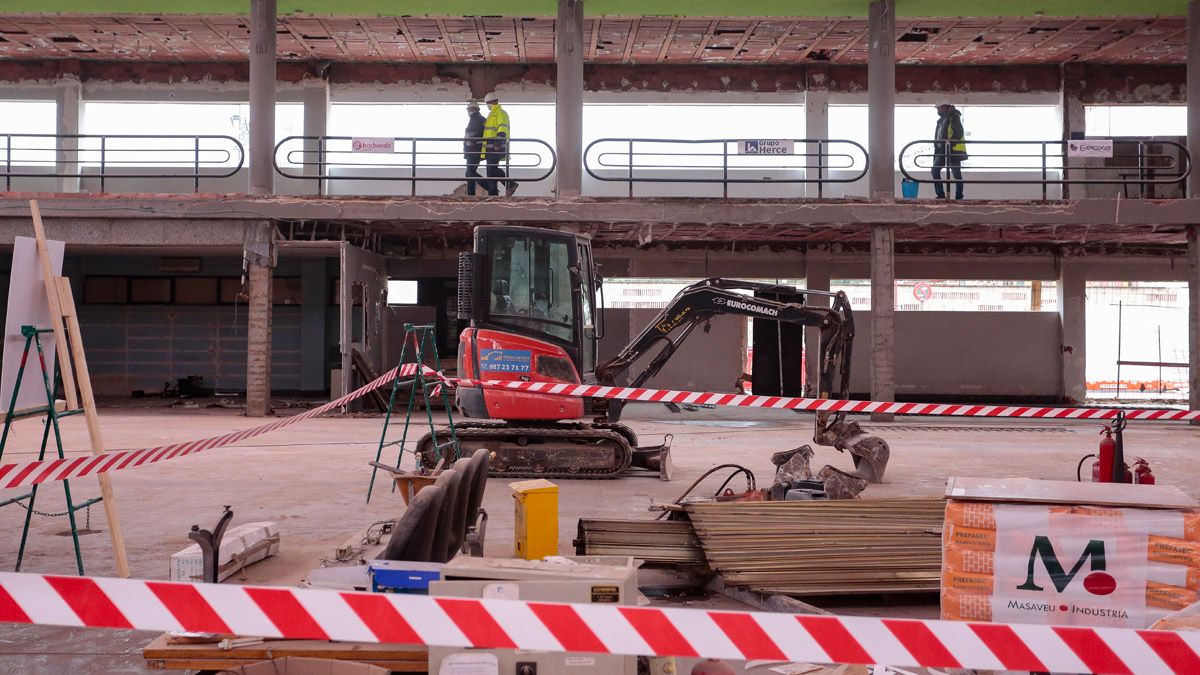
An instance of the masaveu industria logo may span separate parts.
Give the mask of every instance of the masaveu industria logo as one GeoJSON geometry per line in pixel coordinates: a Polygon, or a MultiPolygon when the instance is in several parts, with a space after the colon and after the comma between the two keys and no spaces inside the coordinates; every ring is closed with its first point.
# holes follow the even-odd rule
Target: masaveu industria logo
{"type": "Polygon", "coordinates": [[[1065,570],[1048,536],[1035,536],[1028,560],[1026,581],[1016,588],[1020,590],[1043,591],[1043,587],[1038,585],[1035,580],[1039,560],[1056,591],[1062,593],[1069,587],[1085,565],[1090,561],[1090,570],[1082,579],[1083,588],[1092,595],[1103,596],[1111,594],[1116,590],[1117,580],[1106,571],[1105,543],[1100,540],[1090,540],[1074,563],[1070,571],[1065,570]]]}

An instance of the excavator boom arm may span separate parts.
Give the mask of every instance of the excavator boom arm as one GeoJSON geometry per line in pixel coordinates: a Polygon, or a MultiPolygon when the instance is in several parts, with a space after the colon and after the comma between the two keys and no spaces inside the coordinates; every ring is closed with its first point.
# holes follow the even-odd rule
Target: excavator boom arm
{"type": "MultiPolygon", "coordinates": [[[[820,328],[821,348],[819,387],[821,397],[847,396],[849,383],[849,360],[854,333],[852,312],[846,294],[803,290],[788,286],[718,278],[709,278],[682,289],[642,332],[615,357],[596,367],[597,382],[613,386],[616,378],[657,345],[663,346],[643,370],[631,379],[629,386],[640,386],[657,374],[695,327],[718,315],[735,315],[820,328]],[[738,293],[746,290],[764,293],[823,295],[832,298],[832,307],[785,302],[738,293]]],[[[619,415],[619,406],[610,406],[609,412],[619,415]]]]}

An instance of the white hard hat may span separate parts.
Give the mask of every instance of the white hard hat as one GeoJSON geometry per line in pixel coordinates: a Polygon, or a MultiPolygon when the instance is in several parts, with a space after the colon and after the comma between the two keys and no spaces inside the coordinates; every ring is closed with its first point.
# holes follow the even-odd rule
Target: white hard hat
{"type": "Polygon", "coordinates": [[[467,102],[467,110],[474,110],[479,111],[479,105],[477,101],[472,100],[467,102]]]}
{"type": "Polygon", "coordinates": [[[494,101],[498,103],[499,99],[497,92],[491,92],[486,95],[484,99],[485,102],[490,103],[494,101]]]}

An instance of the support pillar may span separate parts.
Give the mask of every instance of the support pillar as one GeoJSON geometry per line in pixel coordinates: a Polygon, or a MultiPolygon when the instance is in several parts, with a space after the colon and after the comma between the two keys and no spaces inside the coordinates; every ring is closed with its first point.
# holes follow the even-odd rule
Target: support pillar
{"type": "MultiPolygon", "coordinates": [[[[57,142],[55,174],[80,173],[78,149],[79,145],[77,138],[62,138],[62,136],[80,134],[82,125],[82,88],[80,78],[74,75],[65,75],[55,84],[55,96],[57,113],[56,134],[60,137],[57,142]]],[[[76,176],[59,178],[60,191],[66,193],[75,193],[80,191],[80,178],[76,176]]]]}
{"type": "Polygon", "coordinates": [[[869,120],[868,151],[870,155],[869,182],[869,196],[873,199],[891,199],[895,198],[894,139],[895,76],[895,0],[874,0],[869,4],[868,15],[869,45],[868,76],[868,114],[869,120]]]}
{"type": "Polygon", "coordinates": [[[555,33],[555,52],[557,68],[556,91],[556,116],[557,196],[562,197],[576,197],[581,194],[582,180],[582,139],[584,59],[583,0],[557,0],[558,9],[555,33]]]}
{"type": "Polygon", "coordinates": [[[1062,397],[1066,403],[1084,402],[1086,395],[1086,276],[1082,265],[1068,260],[1061,260],[1057,290],[1057,300],[1061,323],[1062,345],[1062,397]]]}
{"type": "MultiPolygon", "coordinates": [[[[1187,227],[1188,258],[1187,276],[1189,297],[1188,326],[1189,354],[1189,410],[1200,410],[1200,225],[1191,225],[1187,227]]],[[[1193,420],[1192,424],[1200,424],[1200,422],[1193,420]]]]}
{"type": "Polygon", "coordinates": [[[251,195],[270,195],[274,193],[274,171],[272,159],[275,140],[276,64],[276,31],[277,21],[276,0],[251,0],[251,48],[249,58],[249,173],[250,181],[249,190],[251,195]]]}
{"type": "MultiPolygon", "coordinates": [[[[829,96],[826,90],[810,90],[805,92],[805,137],[814,140],[827,140],[829,136],[829,96]]],[[[806,151],[809,156],[806,162],[806,173],[811,178],[817,178],[821,170],[818,161],[820,152],[829,153],[828,147],[815,143],[809,143],[806,151]]],[[[825,196],[824,191],[818,183],[806,183],[806,197],[813,198],[825,196]]],[[[823,173],[825,177],[829,177],[829,170],[826,166],[823,173]]]]}
{"type": "MultiPolygon", "coordinates": [[[[895,334],[894,330],[895,298],[895,271],[894,246],[895,228],[891,225],[873,225],[871,229],[871,298],[872,308],[871,331],[871,399],[875,401],[893,401],[895,396],[895,334]]],[[[872,421],[883,422],[892,421],[894,417],[891,413],[875,413],[871,415],[872,421]]]]}
{"type": "MultiPolygon", "coordinates": [[[[811,247],[806,251],[805,270],[805,287],[810,290],[829,291],[831,282],[831,254],[827,247],[811,247]]],[[[820,330],[816,327],[805,327],[805,342],[806,396],[819,397],[820,347],[820,330]]],[[[807,298],[805,303],[813,306],[828,307],[830,303],[829,298],[817,295],[812,295],[807,298]]]]}
{"type": "MultiPolygon", "coordinates": [[[[1069,140],[1083,138],[1086,133],[1086,119],[1085,108],[1080,98],[1076,82],[1069,70],[1069,64],[1064,64],[1061,68],[1061,112],[1063,129],[1062,134],[1063,148],[1069,140]]],[[[1072,186],[1064,183],[1061,188],[1062,199],[1068,199],[1072,197],[1081,198],[1087,196],[1085,191],[1087,186],[1083,185],[1072,186]]],[[[1087,160],[1079,158],[1065,158],[1063,168],[1064,178],[1069,177],[1071,168],[1083,166],[1087,160]]]]}
{"type": "Polygon", "coordinates": [[[1188,4],[1187,53],[1186,85],[1187,89],[1187,147],[1193,163],[1193,170],[1188,179],[1188,197],[1193,198],[1200,198],[1200,172],[1196,168],[1195,163],[1200,161],[1200,0],[1190,0],[1188,4]]]}
{"type": "Polygon", "coordinates": [[[244,271],[248,280],[247,329],[246,416],[251,417],[263,417],[271,413],[271,389],[273,269],[276,261],[276,251],[273,225],[267,221],[247,229],[244,247],[244,271]]]}
{"type": "MultiPolygon", "coordinates": [[[[328,122],[330,106],[330,89],[328,77],[319,79],[304,80],[302,99],[303,109],[303,135],[307,137],[322,137],[328,134],[328,122]]],[[[304,160],[303,175],[308,176],[319,176],[325,173],[323,166],[323,144],[318,140],[306,140],[304,144],[304,160]]],[[[324,180],[317,179],[312,187],[318,195],[323,195],[327,186],[324,180]]]]}

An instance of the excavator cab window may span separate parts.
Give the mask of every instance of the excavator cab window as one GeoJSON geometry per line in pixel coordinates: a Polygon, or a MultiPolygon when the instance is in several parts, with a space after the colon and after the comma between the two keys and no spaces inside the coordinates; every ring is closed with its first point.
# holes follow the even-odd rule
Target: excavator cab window
{"type": "Polygon", "coordinates": [[[489,302],[489,318],[493,323],[510,326],[525,332],[541,333],[568,343],[575,343],[575,295],[572,288],[572,250],[570,240],[506,233],[493,236],[490,248],[491,296],[489,302]]]}

